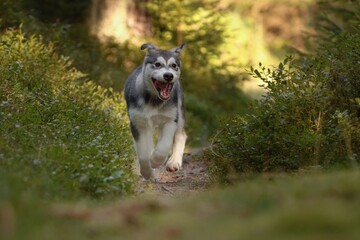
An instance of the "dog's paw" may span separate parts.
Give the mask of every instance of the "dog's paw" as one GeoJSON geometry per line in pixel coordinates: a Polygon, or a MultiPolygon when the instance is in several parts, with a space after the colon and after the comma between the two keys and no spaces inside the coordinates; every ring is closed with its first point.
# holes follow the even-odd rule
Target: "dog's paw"
{"type": "Polygon", "coordinates": [[[152,179],[154,175],[153,171],[154,170],[150,168],[150,169],[141,168],[140,171],[141,174],[144,179],[148,180],[152,179]]]}
{"type": "Polygon", "coordinates": [[[152,169],[153,168],[157,168],[161,166],[165,161],[167,156],[166,154],[163,154],[156,150],[154,150],[151,156],[151,161],[150,161],[152,169]]]}
{"type": "Polygon", "coordinates": [[[147,180],[152,179],[154,175],[154,171],[153,170],[150,166],[149,162],[147,161],[140,161],[140,172],[143,178],[147,180]]]}
{"type": "Polygon", "coordinates": [[[159,169],[151,169],[150,174],[147,172],[140,171],[141,173],[140,179],[142,179],[142,181],[149,182],[151,182],[156,183],[158,180],[159,173],[156,171],[159,169]]]}
{"type": "Polygon", "coordinates": [[[181,161],[172,161],[172,159],[168,159],[170,160],[166,163],[166,170],[170,172],[175,172],[181,169],[181,161]]]}

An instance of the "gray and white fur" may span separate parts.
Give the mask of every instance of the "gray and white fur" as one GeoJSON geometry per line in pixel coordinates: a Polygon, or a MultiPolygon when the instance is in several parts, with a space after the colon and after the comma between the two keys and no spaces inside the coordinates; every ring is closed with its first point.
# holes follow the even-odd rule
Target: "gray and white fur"
{"type": "Polygon", "coordinates": [[[183,94],[180,83],[181,66],[180,55],[183,48],[184,44],[170,50],[163,50],[150,43],[146,43],[141,46],[141,50],[148,49],[143,64],[136,69],[128,78],[125,85],[125,100],[126,100],[131,131],[134,139],[136,152],[140,166],[140,172],[145,179],[154,178],[153,169],[157,168],[166,162],[166,170],[173,172],[181,169],[184,149],[187,136],[185,132],[185,121],[183,99],[183,94]],[[154,130],[158,126],[158,140],[155,147],[153,141],[154,130]],[[171,155],[168,159],[168,157],[171,150],[171,155]]]}

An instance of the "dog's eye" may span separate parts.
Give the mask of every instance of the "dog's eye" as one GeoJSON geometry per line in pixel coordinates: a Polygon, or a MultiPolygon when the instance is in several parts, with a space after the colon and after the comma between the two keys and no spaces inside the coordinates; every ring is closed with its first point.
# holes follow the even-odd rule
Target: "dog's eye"
{"type": "Polygon", "coordinates": [[[157,68],[160,68],[161,67],[161,63],[158,62],[153,65],[157,68]]]}
{"type": "Polygon", "coordinates": [[[175,69],[177,68],[177,66],[174,62],[172,65],[171,63],[171,67],[175,69]]]}

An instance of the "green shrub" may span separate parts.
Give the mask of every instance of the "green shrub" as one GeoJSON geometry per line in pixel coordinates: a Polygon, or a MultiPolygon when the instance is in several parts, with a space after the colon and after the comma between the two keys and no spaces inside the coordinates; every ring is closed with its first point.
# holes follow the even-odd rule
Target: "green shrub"
{"type": "Polygon", "coordinates": [[[335,42],[329,42],[318,49],[314,57],[310,57],[294,62],[290,57],[274,68],[267,68],[259,64],[259,69],[250,68],[250,73],[256,78],[260,78],[264,83],[263,87],[267,90],[265,96],[254,104],[253,113],[245,116],[232,119],[214,138],[212,158],[215,158],[213,172],[224,180],[233,171],[247,172],[252,171],[291,170],[306,166],[319,164],[329,166],[338,164],[353,165],[357,164],[360,147],[360,123],[359,119],[360,105],[360,94],[359,81],[360,69],[358,65],[360,58],[360,28],[357,33],[341,33],[335,42]]]}
{"type": "Polygon", "coordinates": [[[71,62],[66,58],[56,54],[52,45],[43,44],[41,38],[32,36],[27,37],[19,30],[10,29],[0,36],[0,165],[3,184],[12,184],[7,186],[11,193],[28,192],[51,198],[62,197],[75,197],[80,195],[101,196],[116,194],[127,194],[132,191],[133,179],[131,162],[132,148],[127,124],[125,106],[121,95],[110,89],[105,89],[88,80],[84,74],[71,67],[71,62]]]}

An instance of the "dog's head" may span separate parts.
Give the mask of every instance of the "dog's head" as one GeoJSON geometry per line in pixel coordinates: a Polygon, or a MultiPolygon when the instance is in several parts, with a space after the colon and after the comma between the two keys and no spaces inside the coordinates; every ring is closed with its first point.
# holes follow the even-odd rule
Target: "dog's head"
{"type": "Polygon", "coordinates": [[[181,67],[180,55],[183,48],[184,44],[170,50],[163,50],[150,43],[146,43],[141,46],[141,50],[147,49],[147,53],[144,60],[144,79],[146,82],[146,84],[151,93],[158,96],[161,100],[165,101],[169,99],[171,95],[173,88],[174,84],[180,79],[181,67]]]}

